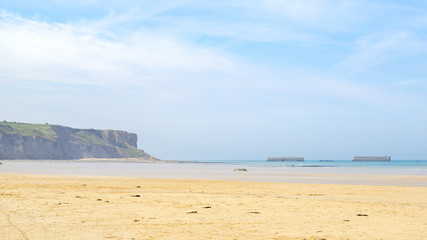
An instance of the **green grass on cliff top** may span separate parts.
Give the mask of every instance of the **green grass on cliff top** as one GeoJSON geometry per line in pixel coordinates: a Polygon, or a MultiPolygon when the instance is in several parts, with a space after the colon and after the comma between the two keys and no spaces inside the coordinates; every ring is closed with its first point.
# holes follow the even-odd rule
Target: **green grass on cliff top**
{"type": "Polygon", "coordinates": [[[84,130],[81,130],[75,133],[81,142],[82,143],[86,145],[96,144],[101,145],[105,145],[114,146],[106,140],[97,136],[94,135],[89,132],[84,130]]]}
{"type": "MultiPolygon", "coordinates": [[[[54,141],[58,137],[55,132],[51,129],[51,125],[47,124],[34,124],[11,122],[0,122],[0,139],[2,136],[2,132],[9,134],[18,134],[24,136],[37,137],[41,137],[50,140],[54,141]]],[[[107,139],[101,138],[83,129],[76,132],[75,135],[80,143],[87,145],[91,145],[94,144],[111,146],[116,148],[120,155],[124,157],[142,157],[141,151],[133,146],[126,144],[128,148],[121,148],[117,146],[112,145],[107,139]]],[[[108,136],[108,129],[103,131],[104,136],[108,136]]]]}
{"type": "Polygon", "coordinates": [[[56,139],[57,137],[56,133],[51,129],[51,125],[47,124],[32,124],[22,123],[10,122],[6,122],[2,121],[4,122],[0,122],[0,128],[6,132],[6,133],[13,134],[19,134],[24,136],[41,137],[52,140],[56,139]],[[9,127],[11,128],[6,128],[9,127]]]}
{"type": "MultiPolygon", "coordinates": [[[[125,142],[126,148],[122,148],[114,145],[110,143],[107,139],[101,138],[87,131],[83,130],[76,132],[76,136],[78,137],[80,143],[87,145],[91,145],[94,144],[110,146],[114,147],[122,157],[129,158],[135,158],[142,157],[142,155],[141,150],[139,150],[133,146],[130,145],[126,143],[125,142]]],[[[104,136],[108,136],[108,134],[109,130],[104,130],[103,132],[104,136]]]]}

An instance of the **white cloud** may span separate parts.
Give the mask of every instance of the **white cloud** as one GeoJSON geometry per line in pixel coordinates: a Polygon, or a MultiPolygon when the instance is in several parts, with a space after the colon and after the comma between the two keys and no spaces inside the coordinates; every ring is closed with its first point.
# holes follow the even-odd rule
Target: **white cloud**
{"type": "MultiPolygon", "coordinates": [[[[63,24],[46,22],[28,19],[6,12],[2,12],[0,20],[0,43],[0,81],[41,81],[59,83],[94,85],[102,87],[127,86],[143,86],[149,89],[146,100],[151,96],[162,97],[166,106],[168,101],[180,101],[181,107],[188,103],[215,108],[217,102],[228,109],[227,104],[244,105],[250,106],[259,104],[259,108],[269,109],[270,94],[278,96],[276,104],[294,104],[303,111],[307,111],[306,106],[328,98],[340,100],[347,100],[363,104],[372,104],[383,106],[390,101],[389,95],[380,89],[347,81],[333,76],[318,78],[319,71],[304,75],[299,69],[294,74],[271,72],[269,67],[263,68],[245,63],[234,56],[212,47],[204,47],[177,37],[177,33],[159,28],[151,31],[143,28],[136,30],[119,33],[108,31],[109,26],[134,18],[123,16],[117,20],[114,15],[92,22],[63,24]]],[[[366,50],[365,54],[349,57],[348,66],[362,65],[369,62],[369,53],[376,52],[366,50]]],[[[207,30],[216,33],[223,31],[232,32],[233,27],[222,29],[218,24],[216,29],[207,30]]],[[[382,49],[378,43],[377,53],[381,53],[382,49]]],[[[237,28],[236,37],[240,33],[237,28]]]]}
{"type": "Polygon", "coordinates": [[[425,79],[406,79],[408,80],[399,81],[393,84],[400,86],[418,86],[424,84],[422,83],[427,83],[427,80],[425,79]]]}
{"type": "Polygon", "coordinates": [[[362,1],[353,1],[345,0],[347,1],[324,0],[263,0],[265,9],[277,15],[285,17],[299,23],[308,24],[314,26],[321,26],[328,29],[335,29],[355,22],[359,22],[365,19],[365,17],[374,11],[373,5],[368,2],[362,1]]]}
{"type": "Polygon", "coordinates": [[[245,42],[286,42],[284,41],[306,43],[320,42],[326,38],[317,34],[305,32],[291,26],[287,26],[281,22],[268,21],[262,20],[256,21],[252,20],[250,24],[246,23],[238,22],[227,20],[212,20],[190,19],[179,18],[179,19],[163,17],[159,21],[162,25],[167,26],[167,30],[179,34],[185,33],[206,35],[216,37],[223,37],[228,38],[230,42],[240,41],[245,42]]]}
{"type": "Polygon", "coordinates": [[[407,56],[426,53],[427,45],[424,40],[420,40],[415,36],[408,32],[403,31],[391,32],[386,31],[382,33],[366,36],[364,36],[357,40],[355,44],[356,46],[353,54],[352,54],[339,65],[349,73],[361,72],[370,68],[392,60],[407,56]]]}
{"type": "Polygon", "coordinates": [[[3,81],[7,79],[19,79],[102,85],[109,84],[140,81],[146,76],[154,72],[202,72],[206,71],[217,72],[233,72],[237,67],[230,56],[216,49],[196,46],[171,36],[142,30],[120,35],[86,25],[51,23],[28,19],[3,11],[0,16],[0,53],[0,75],[3,81]]]}

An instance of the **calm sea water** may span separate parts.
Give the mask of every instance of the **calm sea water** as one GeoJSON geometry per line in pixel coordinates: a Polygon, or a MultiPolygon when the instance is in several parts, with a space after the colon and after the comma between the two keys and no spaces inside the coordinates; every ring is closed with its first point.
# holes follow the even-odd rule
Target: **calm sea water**
{"type": "Polygon", "coordinates": [[[265,160],[235,160],[221,161],[209,160],[207,161],[199,161],[206,163],[231,164],[245,165],[250,166],[280,167],[309,167],[344,168],[365,168],[363,169],[372,168],[377,169],[381,168],[386,169],[402,169],[403,171],[410,170],[427,170],[427,160],[398,160],[379,162],[355,162],[347,160],[308,160],[301,162],[268,162],[265,160]]]}

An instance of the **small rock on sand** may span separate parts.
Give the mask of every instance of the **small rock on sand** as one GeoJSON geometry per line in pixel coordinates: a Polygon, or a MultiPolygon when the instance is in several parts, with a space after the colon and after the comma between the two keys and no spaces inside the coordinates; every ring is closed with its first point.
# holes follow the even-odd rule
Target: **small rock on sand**
{"type": "Polygon", "coordinates": [[[249,171],[245,168],[237,168],[232,171],[235,171],[244,172],[249,171]]]}

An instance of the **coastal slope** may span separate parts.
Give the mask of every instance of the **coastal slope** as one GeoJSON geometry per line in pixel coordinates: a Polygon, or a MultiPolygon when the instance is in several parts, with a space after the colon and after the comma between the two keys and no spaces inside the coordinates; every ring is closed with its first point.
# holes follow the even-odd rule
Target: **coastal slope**
{"type": "Polygon", "coordinates": [[[137,135],[124,131],[111,130],[77,129],[58,125],[44,124],[35,124],[4,122],[0,122],[0,159],[51,159],[60,160],[90,158],[133,158],[154,159],[152,156],[137,148],[137,135]]]}

